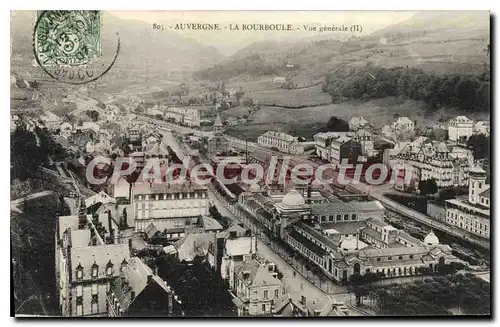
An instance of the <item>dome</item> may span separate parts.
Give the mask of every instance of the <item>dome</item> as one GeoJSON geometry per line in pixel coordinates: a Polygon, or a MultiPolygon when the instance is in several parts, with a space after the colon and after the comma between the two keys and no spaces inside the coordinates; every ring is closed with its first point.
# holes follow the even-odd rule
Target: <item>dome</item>
{"type": "Polygon", "coordinates": [[[282,204],[286,206],[290,206],[294,207],[301,206],[305,205],[305,200],[301,194],[295,189],[292,189],[291,191],[284,196],[282,200],[282,204]]]}
{"type": "Polygon", "coordinates": [[[357,249],[357,239],[352,237],[348,238],[344,238],[344,240],[339,244],[340,249],[348,251],[357,249]]]}
{"type": "Polygon", "coordinates": [[[250,185],[249,190],[251,192],[260,192],[261,189],[260,188],[258,184],[257,183],[253,183],[255,184],[250,185]]]}
{"type": "Polygon", "coordinates": [[[439,240],[435,234],[434,234],[432,230],[424,239],[424,244],[427,245],[435,245],[439,244],[439,240]]]}

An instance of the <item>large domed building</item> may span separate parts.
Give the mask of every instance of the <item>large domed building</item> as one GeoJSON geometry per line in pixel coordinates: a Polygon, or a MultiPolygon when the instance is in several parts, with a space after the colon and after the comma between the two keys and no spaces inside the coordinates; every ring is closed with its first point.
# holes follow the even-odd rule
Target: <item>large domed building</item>
{"type": "Polygon", "coordinates": [[[440,244],[438,237],[434,234],[432,230],[431,231],[424,239],[424,244],[429,246],[438,245],[440,244]]]}
{"type": "Polygon", "coordinates": [[[301,195],[299,191],[295,189],[291,189],[282,199],[281,202],[276,204],[276,210],[280,216],[287,216],[291,214],[305,214],[309,212],[309,206],[306,202],[305,198],[301,195]]]}

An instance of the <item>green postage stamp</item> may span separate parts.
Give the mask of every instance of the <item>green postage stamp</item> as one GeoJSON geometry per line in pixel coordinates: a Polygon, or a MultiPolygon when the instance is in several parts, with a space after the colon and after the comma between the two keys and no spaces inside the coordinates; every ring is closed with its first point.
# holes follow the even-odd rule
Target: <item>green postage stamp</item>
{"type": "Polygon", "coordinates": [[[46,67],[63,66],[77,66],[88,65],[100,59],[101,55],[101,32],[100,11],[92,11],[78,10],[76,11],[42,11],[38,12],[38,19],[35,34],[35,45],[37,58],[41,64],[46,67]]]}

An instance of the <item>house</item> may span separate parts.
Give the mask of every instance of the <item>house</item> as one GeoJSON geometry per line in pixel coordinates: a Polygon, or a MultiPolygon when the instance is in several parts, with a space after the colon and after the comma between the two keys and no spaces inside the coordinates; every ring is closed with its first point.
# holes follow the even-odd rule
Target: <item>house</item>
{"type": "Polygon", "coordinates": [[[465,142],[473,133],[473,121],[464,116],[457,116],[449,121],[448,126],[448,132],[449,140],[455,142],[465,142]]]}
{"type": "Polygon", "coordinates": [[[284,294],[284,287],[282,283],[277,277],[274,264],[270,265],[261,262],[254,258],[240,264],[235,271],[235,288],[234,292],[239,301],[240,305],[238,311],[239,316],[272,316],[274,303],[284,294]]]}
{"type": "Polygon", "coordinates": [[[43,122],[45,127],[50,130],[57,130],[60,126],[62,120],[60,117],[49,111],[44,111],[40,118],[43,122]]]}
{"type": "MultiPolygon", "coordinates": [[[[357,162],[359,156],[361,156],[363,152],[362,147],[355,132],[327,132],[325,133],[319,133],[314,136],[316,154],[321,158],[335,164],[339,164],[345,159],[355,163],[357,162]]],[[[366,134],[369,132],[361,132],[359,131],[367,151],[370,151],[371,145],[371,138],[366,134]]]]}
{"type": "Polygon", "coordinates": [[[273,83],[277,84],[281,84],[286,82],[286,78],[284,77],[274,77],[273,79],[273,83]]]}
{"type": "Polygon", "coordinates": [[[414,132],[415,126],[414,122],[407,117],[399,117],[396,121],[391,124],[391,128],[394,132],[398,134],[405,133],[410,133],[414,132]]]}
{"type": "Polygon", "coordinates": [[[121,270],[119,276],[112,281],[106,296],[107,306],[108,317],[161,317],[182,316],[182,304],[172,288],[161,278],[157,275],[139,258],[135,257],[131,257],[126,265],[121,270]]]}
{"type": "Polygon", "coordinates": [[[349,129],[352,131],[357,131],[357,130],[365,127],[369,123],[362,117],[353,117],[349,122],[349,129]]]}

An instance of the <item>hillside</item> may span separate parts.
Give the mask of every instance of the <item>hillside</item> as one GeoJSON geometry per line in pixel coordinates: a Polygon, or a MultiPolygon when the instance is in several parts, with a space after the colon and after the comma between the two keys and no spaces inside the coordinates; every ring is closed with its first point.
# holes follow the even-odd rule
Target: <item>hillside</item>
{"type": "Polygon", "coordinates": [[[200,79],[219,80],[231,78],[236,79],[246,69],[249,74],[259,77],[263,75],[284,75],[294,80],[299,85],[311,84],[323,78],[326,74],[343,65],[359,67],[370,61],[377,66],[388,68],[399,66],[410,66],[439,74],[452,73],[468,73],[477,74],[482,73],[486,58],[484,50],[489,43],[489,13],[485,11],[481,12],[424,12],[418,13],[408,20],[385,28],[362,38],[352,38],[347,41],[335,38],[319,40],[304,40],[296,43],[258,42],[248,46],[219,64],[197,72],[194,76],[200,79]],[[289,70],[284,67],[288,63],[292,63],[295,69],[289,70]]]}
{"type": "MultiPolygon", "coordinates": [[[[112,69],[103,79],[99,80],[100,86],[116,91],[121,90],[125,86],[140,84],[153,84],[156,85],[172,72],[189,71],[201,69],[219,61],[221,56],[217,49],[202,44],[193,39],[185,37],[173,32],[153,30],[150,24],[141,21],[121,19],[107,12],[102,12],[102,40],[103,48],[116,48],[117,42],[117,32],[120,39],[120,51],[117,61],[112,69]]],[[[32,42],[35,11],[16,11],[11,13],[11,68],[14,73],[30,74],[33,78],[51,80],[38,68],[32,66],[33,55],[32,42]]],[[[55,81],[48,81],[49,84],[55,81]]]]}

